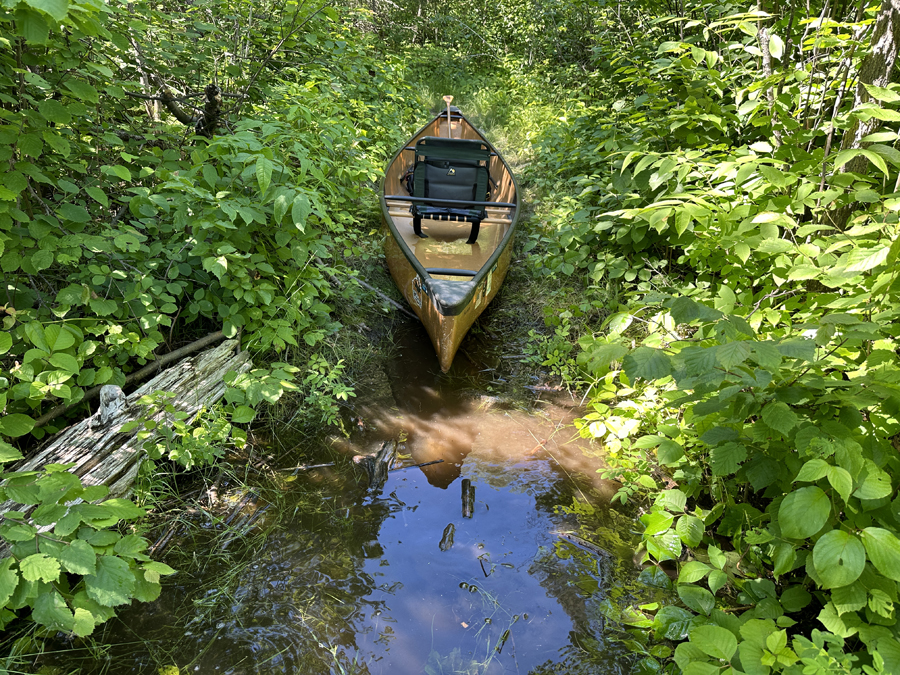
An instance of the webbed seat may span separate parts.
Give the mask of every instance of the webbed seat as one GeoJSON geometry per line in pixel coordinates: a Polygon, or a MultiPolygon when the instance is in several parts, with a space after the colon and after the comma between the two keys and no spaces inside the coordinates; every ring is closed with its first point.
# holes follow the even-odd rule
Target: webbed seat
{"type": "Polygon", "coordinates": [[[421,228],[422,218],[428,219],[471,223],[472,227],[467,243],[472,245],[477,241],[481,220],[488,215],[482,206],[466,207],[465,202],[477,203],[487,201],[490,178],[488,166],[492,149],[485,143],[477,140],[424,137],[415,146],[416,155],[412,176],[412,197],[429,200],[424,203],[414,204],[411,208],[414,232],[418,237],[427,238],[421,228]],[[462,203],[443,203],[439,200],[449,200],[462,203]]]}

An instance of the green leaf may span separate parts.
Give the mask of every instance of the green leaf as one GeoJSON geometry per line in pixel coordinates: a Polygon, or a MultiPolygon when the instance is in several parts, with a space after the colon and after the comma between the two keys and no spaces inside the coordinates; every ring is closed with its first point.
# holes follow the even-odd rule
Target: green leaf
{"type": "Polygon", "coordinates": [[[143,538],[132,534],[125,536],[116,543],[113,550],[119,555],[123,557],[138,558],[147,558],[142,552],[148,547],[147,541],[143,538]]]}
{"type": "Polygon", "coordinates": [[[783,500],[779,508],[778,520],[782,533],[785,537],[801,539],[809,537],[820,531],[829,518],[831,511],[831,502],[826,493],[818,487],[812,486],[801,488],[788,494],[783,500]]]}
{"type": "Polygon", "coordinates": [[[232,423],[248,423],[252,421],[255,416],[255,411],[249,406],[241,405],[243,406],[238,406],[232,414],[232,423]]]}
{"type": "Polygon", "coordinates": [[[104,191],[98,187],[86,187],[85,192],[92,198],[103,206],[108,207],[109,203],[108,198],[104,191]]]}
{"type": "Polygon", "coordinates": [[[256,175],[259,185],[261,194],[264,195],[268,189],[271,183],[271,178],[273,170],[273,165],[271,160],[261,155],[257,157],[256,166],[256,175]]]}
{"type": "Polygon", "coordinates": [[[900,101],[900,93],[894,90],[864,83],[863,84],[870,96],[878,101],[888,103],[895,103],[900,101]]]}
{"type": "Polygon", "coordinates": [[[68,13],[68,0],[24,0],[28,5],[49,15],[58,23],[63,21],[66,17],[68,13]]]}
{"type": "Polygon", "coordinates": [[[744,362],[751,355],[751,344],[745,341],[737,341],[735,342],[729,342],[720,346],[716,353],[716,359],[726,370],[730,370],[744,362]]]}
{"type": "Polygon", "coordinates": [[[65,353],[55,353],[50,356],[49,362],[54,366],[68,373],[76,373],[81,369],[75,357],[65,353]]]}
{"type": "Polygon", "coordinates": [[[705,577],[711,570],[709,566],[699,561],[690,561],[683,565],[679,574],[678,582],[688,584],[693,583],[705,577]]]}
{"type": "Polygon", "coordinates": [[[747,458],[747,450],[745,446],[741,444],[732,442],[728,442],[713,448],[711,452],[711,463],[713,475],[718,476],[726,476],[735,473],[740,468],[740,464],[747,458]]]}
{"type": "Polygon", "coordinates": [[[76,608],[74,612],[74,625],[72,630],[77,636],[84,637],[90,635],[98,622],[94,614],[86,609],[82,608],[76,608]]]}
{"type": "Polygon", "coordinates": [[[0,463],[6,463],[23,459],[23,455],[15,448],[6,442],[0,441],[0,463]]]}
{"type": "Polygon", "coordinates": [[[815,482],[827,475],[831,466],[825,460],[818,458],[807,461],[798,473],[794,481],[811,482],[815,482]]]}
{"type": "Polygon", "coordinates": [[[146,510],[137,506],[129,500],[120,498],[115,498],[104,501],[101,505],[113,516],[120,519],[133,519],[142,517],[146,514],[146,510]]]}
{"type": "Polygon", "coordinates": [[[65,601],[59,592],[54,589],[49,592],[43,592],[39,594],[34,604],[32,619],[36,622],[53,630],[69,632],[73,630],[75,622],[73,614],[68,608],[65,601]]]}
{"type": "Polygon", "coordinates": [[[788,436],[791,430],[797,426],[798,420],[796,415],[787,404],[780,402],[770,402],[762,409],[762,417],[764,422],[771,428],[780,432],[783,436],[788,436]]]}
{"type": "Polygon", "coordinates": [[[312,211],[308,197],[302,194],[298,194],[293,201],[291,212],[293,222],[296,228],[302,232],[305,232],[305,225],[308,217],[312,211]]]}
{"type": "Polygon", "coordinates": [[[657,452],[657,461],[662,465],[670,465],[679,461],[684,455],[684,451],[681,445],[676,442],[669,440],[663,440],[659,445],[657,452]]]}
{"type": "Polygon", "coordinates": [[[74,574],[85,575],[94,574],[96,571],[96,554],[92,546],[87,542],[82,539],[75,539],[69,545],[62,548],[59,555],[59,559],[63,566],[70,572],[74,574]]]}
{"type": "Polygon", "coordinates": [[[727,574],[720,570],[712,570],[709,575],[708,580],[708,585],[710,590],[714,595],[723,587],[727,584],[728,579],[727,574]]]}
{"type": "Polygon", "coordinates": [[[34,427],[34,420],[28,416],[20,413],[14,413],[3,416],[0,420],[0,434],[15,438],[25,435],[31,432],[34,427]]]}
{"type": "Polygon", "coordinates": [[[69,348],[75,345],[75,337],[70,331],[57,324],[49,324],[44,327],[44,340],[49,351],[61,351],[69,348]]]}
{"type": "Polygon", "coordinates": [[[0,561],[0,607],[4,607],[7,603],[18,585],[20,577],[17,570],[10,568],[14,562],[13,558],[9,557],[0,561]]]}
{"type": "Polygon", "coordinates": [[[49,27],[45,17],[36,12],[21,9],[16,12],[16,18],[22,35],[28,43],[35,44],[46,44],[49,36],[49,27]]]}
{"type": "Polygon", "coordinates": [[[853,481],[851,476],[847,470],[841,467],[833,466],[829,466],[828,473],[828,480],[831,485],[838,493],[846,504],[849,500],[852,489],[853,481]]]}
{"type": "Polygon", "coordinates": [[[56,212],[60,219],[80,223],[87,223],[90,219],[90,214],[83,206],[69,203],[64,203],[58,208],[56,212]]]}
{"type": "MultiPolygon", "coordinates": [[[[38,104],[38,109],[40,113],[46,120],[55,124],[67,124],[71,122],[72,118],[71,114],[67,108],[58,101],[52,99],[48,99],[38,104]]],[[[44,136],[45,142],[48,136],[44,136]]]]}
{"type": "Polygon", "coordinates": [[[96,89],[88,83],[74,78],[66,78],[64,82],[65,87],[77,98],[93,103],[99,103],[99,97],[96,89]]]}
{"type": "Polygon", "coordinates": [[[697,517],[690,515],[684,515],[678,519],[675,529],[684,544],[689,547],[696,547],[701,543],[705,529],[702,521],[697,517]]]}
{"type": "Polygon", "coordinates": [[[9,332],[2,331],[0,334],[0,355],[7,353],[11,349],[13,342],[12,337],[9,332]]]}
{"type": "Polygon", "coordinates": [[[895,581],[900,581],[900,542],[894,534],[887,530],[875,527],[868,527],[863,530],[862,537],[869,560],[881,574],[895,581]]]}
{"type": "Polygon", "coordinates": [[[90,598],[102,605],[110,607],[129,603],[132,599],[135,580],[132,572],[127,562],[114,556],[104,555],[98,558],[96,574],[84,576],[87,594],[90,598]]]}
{"type": "Polygon", "coordinates": [[[849,585],[858,579],[865,567],[866,557],[865,548],[858,538],[842,530],[834,530],[825,534],[817,541],[813,550],[813,563],[822,583],[822,587],[828,589],[849,585]]]}
{"type": "Polygon", "coordinates": [[[687,607],[697,612],[708,616],[715,607],[715,599],[711,592],[705,588],[693,585],[683,584],[679,584],[677,589],[679,597],[687,607]]]}
{"type": "Polygon", "coordinates": [[[871,460],[866,460],[866,473],[862,483],[853,494],[855,496],[860,499],[878,499],[889,496],[893,491],[890,476],[885,472],[877,467],[871,460]]]}
{"type": "Polygon", "coordinates": [[[20,561],[19,566],[22,576],[25,580],[32,581],[37,581],[54,582],[58,580],[60,571],[60,566],[58,561],[54,558],[42,553],[37,553],[29,556],[20,561]]]}
{"type": "Polygon", "coordinates": [[[737,640],[732,632],[719,626],[706,625],[697,627],[690,632],[691,643],[695,645],[705,653],[714,658],[730,661],[737,650],[737,640]]]}
{"type": "Polygon", "coordinates": [[[632,381],[641,378],[652,381],[668,376],[671,372],[672,368],[670,359],[663,351],[646,347],[639,347],[624,358],[623,365],[627,375],[632,381]]]}

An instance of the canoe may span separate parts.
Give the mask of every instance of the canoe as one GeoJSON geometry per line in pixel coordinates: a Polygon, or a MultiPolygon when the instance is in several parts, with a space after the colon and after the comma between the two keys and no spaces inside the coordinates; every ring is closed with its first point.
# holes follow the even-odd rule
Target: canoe
{"type": "Polygon", "coordinates": [[[466,333],[500,289],[509,267],[513,239],[519,214],[518,187],[510,167],[496,150],[456,107],[450,107],[425,125],[398,151],[387,167],[382,185],[381,202],[383,225],[385,229],[385,256],[394,282],[423,324],[433,343],[442,371],[447,372],[466,333]]]}

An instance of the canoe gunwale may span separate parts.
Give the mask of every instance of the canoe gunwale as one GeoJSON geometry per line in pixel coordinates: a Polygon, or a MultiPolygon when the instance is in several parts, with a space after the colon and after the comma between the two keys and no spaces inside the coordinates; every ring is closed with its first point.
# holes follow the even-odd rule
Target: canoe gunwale
{"type": "MultiPolygon", "coordinates": [[[[390,213],[389,201],[413,201],[417,198],[389,195],[385,194],[388,169],[392,166],[407,149],[409,142],[403,145],[388,162],[381,185],[380,198],[383,221],[389,230],[390,235],[409,264],[422,281],[426,294],[434,300],[435,307],[442,316],[452,317],[461,314],[471,302],[478,287],[489,273],[491,273],[510,244],[515,233],[520,211],[519,187],[514,174],[506,161],[498,151],[463,114],[454,112],[453,118],[461,120],[475,131],[502,163],[512,182],[517,203],[501,202],[485,202],[485,207],[512,208],[509,227],[493,252],[477,272],[473,278],[466,280],[453,280],[452,284],[466,285],[465,295],[457,296],[457,301],[446,303],[435,292],[434,282],[448,282],[433,278],[407,245],[396,226],[390,213]]],[[[446,115],[437,115],[412,135],[411,140],[423,133],[426,129],[446,115]]]]}

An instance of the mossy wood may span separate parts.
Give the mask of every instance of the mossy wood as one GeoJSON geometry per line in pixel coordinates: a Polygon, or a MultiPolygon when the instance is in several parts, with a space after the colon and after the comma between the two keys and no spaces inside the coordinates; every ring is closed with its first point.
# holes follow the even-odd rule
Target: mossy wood
{"type": "MultiPolygon", "coordinates": [[[[138,433],[143,424],[128,432],[118,431],[128,422],[151,419],[162,425],[171,413],[151,410],[137,403],[141,397],[158,392],[168,392],[175,395],[168,400],[176,410],[186,413],[189,418],[218,401],[225,393],[224,377],[229,372],[247,372],[251,366],[249,353],[238,351],[237,340],[228,340],[213,348],[186,359],[167,369],[126,397],[118,387],[105,387],[101,394],[101,404],[95,414],[54,435],[35,452],[16,466],[14,471],[33,471],[49,464],[74,464],[70,471],[78,476],[84,485],[107,485],[110,497],[121,497],[128,494],[145,455],[143,447],[146,442],[154,440],[154,436],[138,439],[138,433]]],[[[15,506],[11,502],[0,505],[0,513],[15,506]]]]}
{"type": "Polygon", "coordinates": [[[464,336],[498,291],[507,273],[519,211],[518,188],[510,167],[481,133],[455,108],[451,106],[449,114],[443,113],[424,126],[397,153],[387,167],[381,199],[383,221],[386,232],[385,252],[389,268],[395,283],[428,332],[444,372],[448,371],[464,336]],[[453,183],[454,175],[460,177],[472,174],[472,196],[460,199],[461,185],[453,183]],[[489,195],[480,194],[484,170],[472,168],[482,161],[489,172],[489,195]],[[439,188],[440,193],[419,195],[427,182],[439,188]],[[407,190],[405,178],[412,170],[411,193],[407,190]]]}

